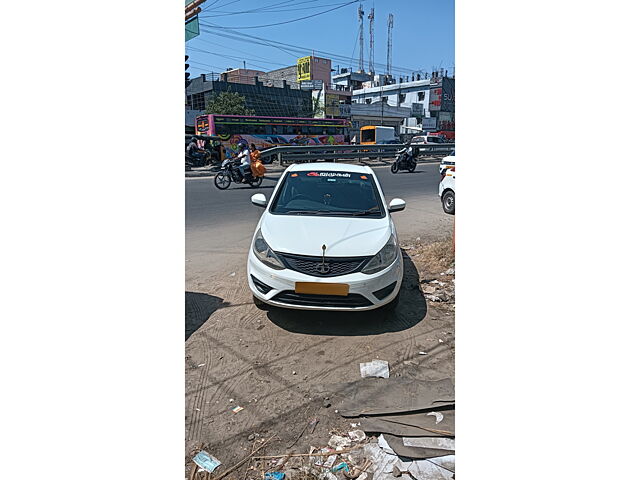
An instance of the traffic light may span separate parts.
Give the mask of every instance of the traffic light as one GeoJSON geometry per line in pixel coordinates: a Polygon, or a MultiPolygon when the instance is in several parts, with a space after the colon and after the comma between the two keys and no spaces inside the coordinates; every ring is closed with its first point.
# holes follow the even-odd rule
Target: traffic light
{"type": "Polygon", "coordinates": [[[190,73],[187,71],[189,67],[189,65],[190,64],[186,63],[189,58],[189,56],[187,55],[185,55],[185,88],[186,88],[190,85],[191,81],[189,78],[190,77],[190,73]]]}

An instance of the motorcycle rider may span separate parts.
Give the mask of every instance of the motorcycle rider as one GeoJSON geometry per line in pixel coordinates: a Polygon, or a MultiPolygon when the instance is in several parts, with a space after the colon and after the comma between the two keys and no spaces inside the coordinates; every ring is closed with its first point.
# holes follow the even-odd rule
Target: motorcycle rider
{"type": "Polygon", "coordinates": [[[199,163],[203,163],[204,154],[198,146],[197,141],[197,137],[193,136],[190,141],[186,149],[186,154],[190,157],[194,159],[199,161],[199,163]]]}
{"type": "Polygon", "coordinates": [[[238,167],[243,179],[242,181],[245,182],[247,175],[247,169],[249,169],[251,164],[250,152],[246,142],[239,142],[238,145],[239,154],[235,157],[241,161],[240,166],[238,167]]]}

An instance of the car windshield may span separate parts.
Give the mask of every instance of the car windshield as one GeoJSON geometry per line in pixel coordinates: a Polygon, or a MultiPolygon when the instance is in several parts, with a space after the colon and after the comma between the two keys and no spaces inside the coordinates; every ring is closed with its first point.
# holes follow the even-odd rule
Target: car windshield
{"type": "Polygon", "coordinates": [[[381,218],[385,216],[385,212],[379,191],[371,175],[366,173],[337,171],[318,171],[311,171],[289,172],[276,193],[270,212],[274,214],[287,215],[349,216],[381,218]]]}

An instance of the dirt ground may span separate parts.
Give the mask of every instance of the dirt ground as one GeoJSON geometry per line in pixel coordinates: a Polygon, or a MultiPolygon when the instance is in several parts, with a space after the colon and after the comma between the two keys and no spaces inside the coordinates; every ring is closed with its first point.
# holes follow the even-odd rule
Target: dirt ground
{"type": "MultiPolygon", "coordinates": [[[[225,277],[186,292],[186,337],[185,354],[186,396],[185,429],[187,467],[194,454],[202,448],[220,460],[222,464],[215,473],[219,474],[246,457],[257,440],[274,437],[259,454],[274,455],[288,452],[307,453],[310,446],[325,447],[332,432],[344,433],[351,429],[349,419],[344,419],[335,411],[344,383],[360,380],[359,363],[379,359],[389,361],[390,375],[423,380],[454,379],[454,322],[455,306],[452,241],[448,240],[427,244],[414,243],[403,245],[405,270],[399,305],[395,312],[325,313],[270,308],[262,310],[254,306],[244,270],[225,277]],[[320,420],[313,431],[305,426],[313,418],[320,420]],[[238,406],[244,408],[236,413],[232,409],[238,406]]],[[[243,467],[226,478],[259,478],[243,467]]]]}

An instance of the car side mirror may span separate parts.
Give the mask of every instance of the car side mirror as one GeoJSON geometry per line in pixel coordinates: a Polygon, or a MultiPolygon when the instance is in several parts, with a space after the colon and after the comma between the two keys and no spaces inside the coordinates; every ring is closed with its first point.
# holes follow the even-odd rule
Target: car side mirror
{"type": "Polygon", "coordinates": [[[404,210],[406,206],[406,202],[404,200],[397,198],[394,199],[390,201],[388,208],[390,213],[404,210]]]}
{"type": "Polygon", "coordinates": [[[266,208],[267,204],[267,200],[264,194],[260,193],[256,194],[254,194],[251,198],[251,203],[255,205],[262,208],[266,208]]]}

